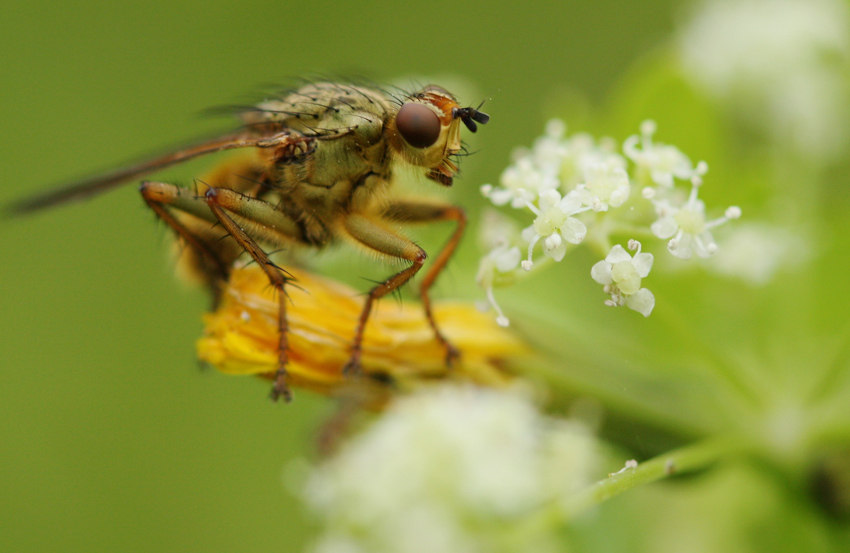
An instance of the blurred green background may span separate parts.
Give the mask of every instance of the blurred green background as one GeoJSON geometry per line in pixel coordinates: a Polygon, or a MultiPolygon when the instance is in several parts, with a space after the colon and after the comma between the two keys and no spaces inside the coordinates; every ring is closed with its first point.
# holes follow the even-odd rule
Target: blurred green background
{"type": "MultiPolygon", "coordinates": [[[[202,292],[182,287],[170,274],[166,231],[145,208],[132,184],[92,201],[0,223],[0,315],[0,496],[0,551],[296,551],[310,533],[307,518],[282,483],[283,468],[294,458],[313,455],[313,434],[331,408],[329,402],[301,391],[292,405],[270,404],[265,382],[198,371],[193,346],[208,299],[202,292]]],[[[601,104],[622,72],[667,36],[679,5],[672,2],[449,2],[210,2],[152,0],[144,3],[84,2],[19,2],[5,6],[0,21],[0,103],[3,115],[0,203],[4,204],[52,185],[221,128],[222,123],[194,116],[205,108],[239,100],[262,84],[314,73],[362,74],[384,81],[407,76],[453,75],[470,82],[477,95],[463,100],[472,104],[485,97],[492,121],[476,138],[477,154],[465,162],[459,198],[472,199],[481,183],[496,181],[514,145],[527,144],[542,130],[552,96],[565,89],[577,89],[601,104]]],[[[187,182],[206,165],[199,163],[167,171],[161,178],[187,182]]]]}

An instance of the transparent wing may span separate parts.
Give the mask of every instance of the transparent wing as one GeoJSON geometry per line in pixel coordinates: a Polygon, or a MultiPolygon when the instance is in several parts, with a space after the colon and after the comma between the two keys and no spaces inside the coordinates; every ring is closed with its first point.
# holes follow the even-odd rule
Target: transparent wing
{"type": "Polygon", "coordinates": [[[299,140],[287,132],[283,132],[279,134],[260,136],[245,133],[220,136],[194,145],[148,159],[139,163],[104,173],[15,202],[6,208],[6,212],[11,215],[22,215],[69,202],[81,200],[109,190],[117,186],[140,177],[203,155],[231,149],[251,147],[271,147],[286,146],[299,140]]]}

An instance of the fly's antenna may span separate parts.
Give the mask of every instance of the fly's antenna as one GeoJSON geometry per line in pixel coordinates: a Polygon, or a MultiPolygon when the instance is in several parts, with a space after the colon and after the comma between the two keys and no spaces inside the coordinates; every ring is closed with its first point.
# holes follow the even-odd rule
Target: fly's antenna
{"type": "Polygon", "coordinates": [[[486,124],[490,121],[490,116],[483,112],[479,111],[485,102],[483,100],[477,108],[470,107],[462,108],[453,108],[452,113],[452,117],[456,119],[460,118],[469,130],[474,133],[477,131],[477,123],[482,124],[486,124]]]}

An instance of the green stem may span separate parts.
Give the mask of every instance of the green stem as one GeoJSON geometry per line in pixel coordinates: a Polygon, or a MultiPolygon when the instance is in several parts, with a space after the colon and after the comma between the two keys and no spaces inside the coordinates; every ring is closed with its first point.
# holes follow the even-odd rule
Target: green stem
{"type": "Polygon", "coordinates": [[[537,511],[534,515],[527,517],[513,529],[511,535],[506,537],[511,543],[522,544],[531,536],[556,528],[564,524],[565,519],[571,519],[613,497],[640,485],[650,483],[674,474],[694,471],[706,468],[735,450],[734,442],[711,439],[670,452],[640,464],[635,468],[628,468],[592,485],[572,497],[566,502],[560,499],[550,503],[537,511]]]}
{"type": "Polygon", "coordinates": [[[569,517],[575,516],[617,495],[640,485],[656,481],[674,474],[694,471],[706,468],[736,449],[734,441],[710,439],[659,456],[640,464],[635,468],[628,468],[594,484],[571,498],[565,510],[569,517]]]}

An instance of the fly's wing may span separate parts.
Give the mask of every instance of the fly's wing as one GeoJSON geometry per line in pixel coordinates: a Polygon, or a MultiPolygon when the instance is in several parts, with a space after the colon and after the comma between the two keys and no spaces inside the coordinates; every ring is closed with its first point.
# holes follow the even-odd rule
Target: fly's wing
{"type": "Polygon", "coordinates": [[[231,149],[251,147],[270,147],[285,146],[294,141],[292,135],[286,131],[277,134],[261,136],[254,134],[239,133],[218,137],[126,167],[85,179],[57,189],[16,202],[5,209],[9,215],[22,215],[69,202],[85,199],[137,178],[203,155],[231,149]]]}

